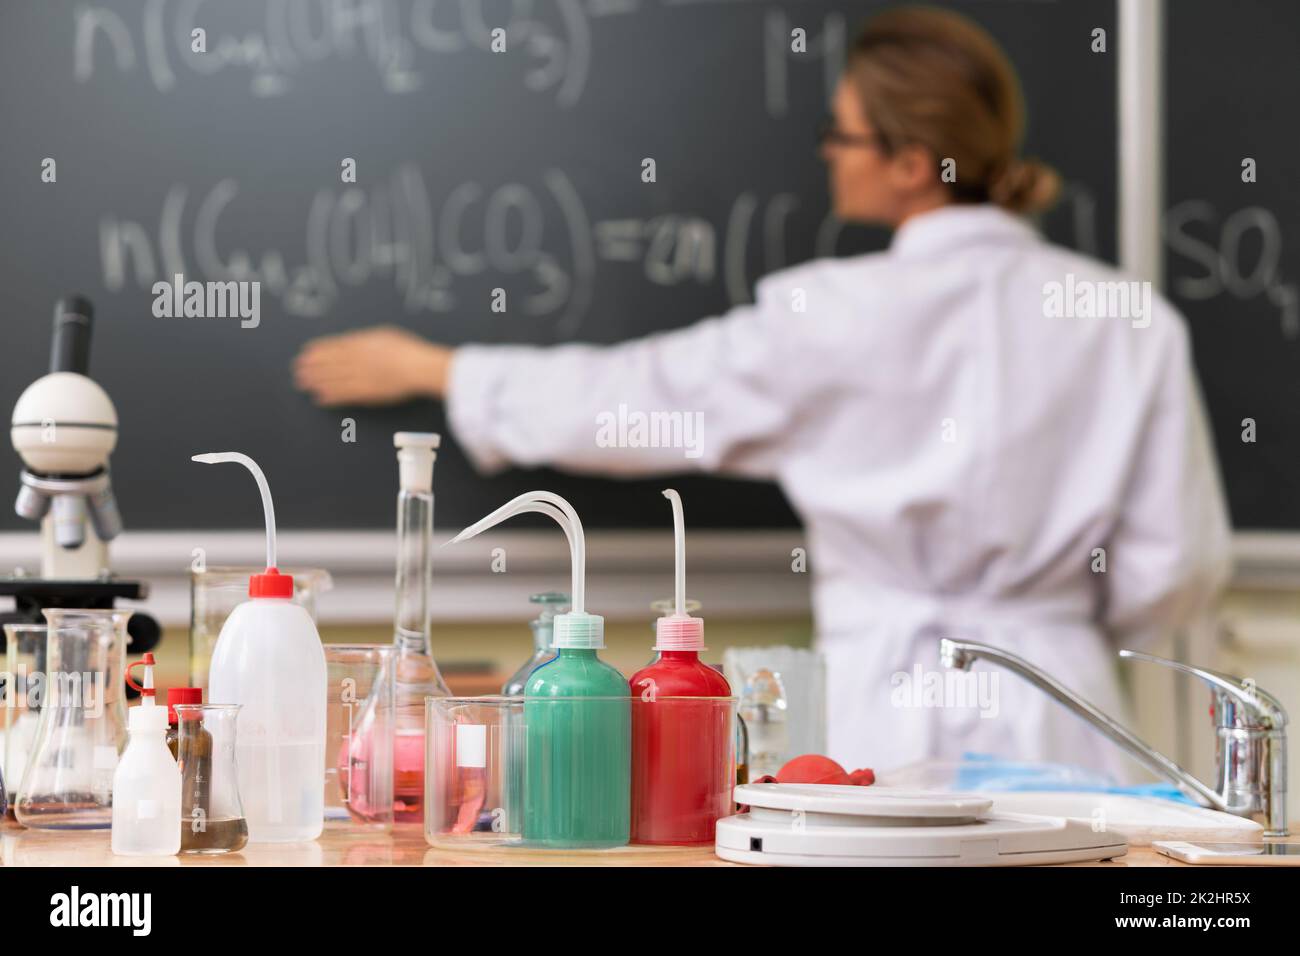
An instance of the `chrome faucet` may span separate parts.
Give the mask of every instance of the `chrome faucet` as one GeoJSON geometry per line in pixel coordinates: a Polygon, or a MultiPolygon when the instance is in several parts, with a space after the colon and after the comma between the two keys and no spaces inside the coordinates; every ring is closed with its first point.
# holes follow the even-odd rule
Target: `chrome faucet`
{"type": "Polygon", "coordinates": [[[1277,699],[1248,681],[1243,682],[1232,676],[1133,651],[1119,650],[1119,657],[1164,665],[1202,679],[1214,692],[1213,714],[1217,733],[1217,788],[1212,788],[1136,736],[1132,732],[1023,658],[989,645],[945,638],[940,641],[940,657],[944,666],[968,671],[977,658],[1002,666],[1024,678],[1088,722],[1154,772],[1174,782],[1189,795],[1219,810],[1254,820],[1264,826],[1264,837],[1287,836],[1286,803],[1286,712],[1277,699]]]}

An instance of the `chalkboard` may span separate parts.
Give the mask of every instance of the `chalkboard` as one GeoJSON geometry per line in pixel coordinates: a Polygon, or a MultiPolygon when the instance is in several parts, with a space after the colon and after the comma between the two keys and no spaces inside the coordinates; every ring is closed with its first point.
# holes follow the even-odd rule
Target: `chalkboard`
{"type": "MultiPolygon", "coordinates": [[[[265,465],[285,528],[389,528],[396,477],[390,433],[400,429],[445,430],[441,407],[427,402],[381,410],[319,410],[291,388],[288,364],[306,338],[387,320],[445,342],[611,342],[685,324],[748,300],[757,277],[787,264],[881,247],[883,233],[840,226],[828,216],[824,174],[813,140],[854,30],[876,4],[699,0],[224,0],[220,2],[10,3],[0,8],[0,188],[4,195],[0,255],[5,330],[0,407],[7,408],[47,361],[50,312],[59,295],[79,290],[99,308],[90,372],[114,397],[122,424],[113,476],[127,528],[256,527],[261,519],[251,484],[236,474],[189,463],[193,452],[240,449],[265,465]],[[155,318],[151,285],[180,272],[189,280],[260,279],[261,324],[245,329],[237,319],[155,318]],[[492,289],[507,290],[507,312],[491,311],[492,289]],[[343,160],[356,160],[357,184],[341,182],[343,160]],[[641,182],[643,158],[656,160],[656,183],[641,182]],[[793,29],[806,30],[807,51],[791,51],[793,29]],[[204,29],[206,53],[193,53],[193,29],[204,29]],[[495,28],[505,29],[505,52],[492,52],[495,28]],[[45,159],[55,159],[56,181],[42,181],[45,159]],[[343,418],[355,419],[355,441],[345,442],[343,418]]],[[[1093,28],[1114,29],[1114,4],[990,0],[957,4],[998,36],[1024,76],[1030,121],[1026,150],[1055,164],[1069,183],[1064,203],[1043,221],[1054,240],[1114,258],[1115,57],[1091,51],[1093,28]]],[[[617,481],[518,471],[481,479],[449,439],[437,464],[438,524],[459,527],[531,486],[570,495],[590,527],[663,526],[662,481],[617,481]]],[[[678,481],[696,527],[786,526],[795,520],[775,487],[696,476],[678,481]]],[[[0,528],[26,527],[4,506],[0,528]]]]}
{"type": "Polygon", "coordinates": [[[1300,322],[1300,255],[1300,183],[1295,174],[1297,63],[1294,46],[1300,33],[1300,5],[1253,0],[1228,6],[1209,0],[1167,3],[1167,207],[1164,224],[1167,253],[1167,289],[1192,326],[1195,356],[1212,419],[1215,442],[1225,479],[1234,526],[1243,529],[1300,529],[1300,322]]]}

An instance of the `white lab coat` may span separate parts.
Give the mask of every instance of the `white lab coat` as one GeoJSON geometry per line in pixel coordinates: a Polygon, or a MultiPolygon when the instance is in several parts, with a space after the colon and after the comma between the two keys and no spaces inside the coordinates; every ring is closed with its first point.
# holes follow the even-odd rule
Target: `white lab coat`
{"type": "Polygon", "coordinates": [[[937,639],[947,632],[1007,648],[1037,664],[1110,714],[1124,715],[1114,652],[1180,628],[1207,605],[1227,577],[1230,533],[1182,318],[1155,295],[1146,316],[1064,317],[1048,308],[1050,293],[1125,278],[1106,265],[1044,242],[1025,222],[993,206],[951,206],[909,219],[885,252],[803,264],[761,280],[756,303],[676,331],[608,347],[469,346],[456,351],[449,388],[449,419],[458,439],[480,467],[555,465],[568,470],[629,475],[698,469],[778,481],[807,532],[817,643],[827,656],[829,753],[848,767],[888,768],[922,758],[983,752],[1014,759],[1062,761],[1127,776],[1132,766],[1117,749],[1034,687],[996,667],[958,687],[938,664],[937,639]],[[622,404],[627,411],[701,413],[702,434],[691,458],[680,448],[602,447],[596,432],[622,404]]]}

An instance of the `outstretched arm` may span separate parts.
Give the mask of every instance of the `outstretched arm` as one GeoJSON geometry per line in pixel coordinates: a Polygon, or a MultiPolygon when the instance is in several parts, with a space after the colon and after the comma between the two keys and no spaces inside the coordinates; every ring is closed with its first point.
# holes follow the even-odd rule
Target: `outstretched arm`
{"type": "Polygon", "coordinates": [[[472,345],[449,349],[390,326],[309,342],[295,365],[297,383],[323,404],[383,403],[423,396],[446,398],[451,428],[479,468],[552,465],[568,470],[631,475],[706,469],[763,478],[774,476],[780,449],[826,378],[825,364],[809,346],[807,330],[768,283],[760,284],[758,303],[682,329],[611,346],[571,345],[551,347],[472,345]]]}

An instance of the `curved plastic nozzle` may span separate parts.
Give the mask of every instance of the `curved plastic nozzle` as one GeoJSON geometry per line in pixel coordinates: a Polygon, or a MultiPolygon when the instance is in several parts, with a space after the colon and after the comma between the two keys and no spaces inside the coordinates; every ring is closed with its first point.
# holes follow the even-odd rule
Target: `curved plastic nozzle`
{"type": "Polygon", "coordinates": [[[674,524],[675,574],[675,616],[686,616],[685,601],[685,554],[684,531],[684,513],[680,495],[673,489],[666,489],[661,494],[671,502],[674,524]]]}
{"type": "Polygon", "coordinates": [[[534,491],[519,496],[463,530],[448,543],[454,544],[467,540],[520,513],[538,513],[550,517],[560,525],[569,543],[572,569],[571,611],[554,616],[553,647],[596,649],[603,647],[603,617],[585,613],[585,540],[580,519],[570,504],[560,496],[544,491],[534,491]]]}
{"type": "Polygon", "coordinates": [[[238,463],[247,468],[252,474],[257,484],[262,500],[266,530],[266,569],[276,568],[276,526],[274,508],[269,485],[261,469],[253,459],[241,453],[229,452],[225,453],[209,453],[193,456],[192,461],[211,464],[220,463],[238,463]]]}
{"type": "Polygon", "coordinates": [[[674,521],[675,567],[675,611],[672,615],[660,618],[656,622],[656,650],[703,650],[703,620],[688,615],[685,594],[685,564],[684,513],[680,495],[673,489],[666,489],[661,494],[671,502],[674,521]]]}
{"type": "Polygon", "coordinates": [[[533,491],[518,496],[460,532],[450,541],[451,545],[468,540],[514,516],[525,513],[538,513],[549,516],[558,523],[564,532],[570,548],[572,584],[571,591],[573,612],[580,614],[585,612],[585,541],[581,522],[576,512],[566,500],[554,493],[543,491],[533,491]]]}

